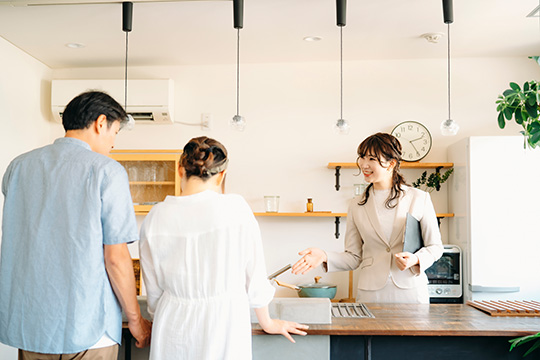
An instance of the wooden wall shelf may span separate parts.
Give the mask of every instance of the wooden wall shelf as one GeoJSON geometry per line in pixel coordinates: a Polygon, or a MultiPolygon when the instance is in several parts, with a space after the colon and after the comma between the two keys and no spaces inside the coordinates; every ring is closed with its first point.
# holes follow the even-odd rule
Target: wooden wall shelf
{"type": "MultiPolygon", "coordinates": [[[[412,162],[401,162],[401,169],[412,169],[445,168],[450,168],[455,165],[452,163],[434,163],[412,162]]],[[[339,166],[340,168],[347,169],[357,169],[356,162],[350,163],[328,163],[328,169],[334,169],[339,166]]]]}
{"type": "MultiPolygon", "coordinates": [[[[408,162],[402,161],[400,167],[403,169],[429,169],[433,168],[438,172],[443,168],[451,168],[455,165],[452,163],[434,163],[412,162],[408,162]]],[[[335,186],[337,192],[340,188],[339,177],[340,179],[340,169],[358,169],[356,162],[339,163],[335,163],[328,163],[327,168],[331,169],[335,169],[335,175],[336,181],[335,186]]]]}
{"type": "Polygon", "coordinates": [[[436,214],[437,218],[443,218],[454,217],[454,213],[438,213],[436,214]]]}
{"type": "Polygon", "coordinates": [[[344,213],[321,212],[313,212],[295,213],[289,212],[291,213],[281,212],[255,212],[254,215],[256,216],[279,217],[344,217],[348,214],[344,213]]]}
{"type": "Polygon", "coordinates": [[[176,182],[172,181],[130,181],[130,185],[137,185],[144,186],[148,185],[163,186],[174,186],[176,182]]]}
{"type": "MultiPolygon", "coordinates": [[[[346,217],[348,213],[330,213],[332,212],[324,213],[319,213],[315,212],[311,213],[304,212],[304,213],[280,212],[269,213],[265,212],[254,212],[254,216],[277,217],[346,217]]],[[[435,215],[439,218],[454,217],[454,213],[438,213],[435,215]]]]}
{"type": "Polygon", "coordinates": [[[272,217],[335,217],[335,236],[337,240],[340,235],[339,231],[340,217],[346,217],[346,213],[319,212],[289,213],[284,213],[276,212],[272,213],[262,212],[255,212],[254,214],[255,216],[272,217]]]}
{"type": "MultiPolygon", "coordinates": [[[[277,212],[270,213],[264,212],[254,212],[254,216],[271,217],[335,217],[335,236],[337,240],[340,236],[339,229],[340,221],[341,217],[346,217],[347,213],[318,212],[306,213],[308,212],[301,213],[281,212],[283,213],[277,212]]],[[[455,215],[452,213],[440,213],[436,214],[439,225],[442,218],[452,217],[455,215]]]]}

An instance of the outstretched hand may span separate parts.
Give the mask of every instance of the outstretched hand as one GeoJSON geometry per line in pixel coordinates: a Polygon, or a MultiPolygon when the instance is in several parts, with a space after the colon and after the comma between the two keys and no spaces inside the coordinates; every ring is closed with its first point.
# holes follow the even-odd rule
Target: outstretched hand
{"type": "Polygon", "coordinates": [[[327,256],[325,252],[318,248],[308,248],[298,253],[304,256],[292,266],[292,274],[305,274],[320,265],[327,260],[327,256]]]}
{"type": "Polygon", "coordinates": [[[309,326],[293,322],[283,320],[275,319],[271,319],[263,328],[264,331],[269,334],[281,334],[294,344],[295,341],[290,334],[294,334],[303,336],[308,335],[306,331],[309,327],[309,326]]]}

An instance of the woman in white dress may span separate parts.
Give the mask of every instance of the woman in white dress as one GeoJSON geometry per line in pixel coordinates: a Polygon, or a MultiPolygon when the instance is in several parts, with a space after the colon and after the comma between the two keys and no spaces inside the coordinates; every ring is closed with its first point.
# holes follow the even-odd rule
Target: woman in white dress
{"type": "Polygon", "coordinates": [[[305,335],[307,326],[270,318],[267,305],[273,298],[274,290],[267,279],[260,232],[251,209],[240,195],[222,195],[223,183],[228,162],[226,149],[218,141],[204,137],[191,139],[184,148],[179,167],[182,191],[179,197],[169,196],[162,202],[153,207],[141,226],[140,253],[142,270],[147,292],[148,309],[153,318],[153,329],[149,359],[159,360],[174,359],[251,359],[251,336],[250,307],[254,308],[261,326],[267,333],[283,335],[294,342],[289,333],[305,335]]]}
{"type": "Polygon", "coordinates": [[[359,146],[357,164],[368,185],[363,195],[354,198],[350,203],[347,218],[344,252],[326,252],[317,248],[309,248],[298,253],[303,256],[293,267],[293,274],[303,274],[322,264],[326,271],[339,271],[354,270],[360,267],[356,301],[364,303],[429,303],[428,282],[425,272],[442,254],[443,248],[435,211],[428,193],[408,186],[399,172],[402,149],[401,144],[394,136],[384,133],[377,133],[364,140],[359,146]],[[403,252],[403,239],[407,213],[419,220],[424,246],[414,253],[403,252]]]}

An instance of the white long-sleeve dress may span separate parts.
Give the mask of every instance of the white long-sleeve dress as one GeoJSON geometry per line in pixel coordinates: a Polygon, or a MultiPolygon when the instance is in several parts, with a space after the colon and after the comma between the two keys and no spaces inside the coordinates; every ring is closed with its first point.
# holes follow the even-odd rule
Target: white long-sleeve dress
{"type": "Polygon", "coordinates": [[[219,194],[212,191],[205,191],[198,194],[178,197],[168,196],[165,201],[153,207],[142,224],[140,242],[140,258],[148,299],[148,310],[153,316],[153,329],[150,353],[150,360],[183,359],[251,359],[251,341],[250,306],[256,308],[265,306],[273,299],[274,289],[267,280],[266,270],[259,227],[249,206],[241,196],[219,194]]]}

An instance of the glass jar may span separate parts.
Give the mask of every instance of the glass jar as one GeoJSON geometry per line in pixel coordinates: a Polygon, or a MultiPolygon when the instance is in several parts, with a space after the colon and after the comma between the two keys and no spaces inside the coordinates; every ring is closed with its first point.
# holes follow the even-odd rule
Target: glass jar
{"type": "Polygon", "coordinates": [[[307,201],[306,208],[306,212],[313,212],[313,205],[312,198],[308,198],[307,201]]]}

